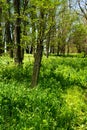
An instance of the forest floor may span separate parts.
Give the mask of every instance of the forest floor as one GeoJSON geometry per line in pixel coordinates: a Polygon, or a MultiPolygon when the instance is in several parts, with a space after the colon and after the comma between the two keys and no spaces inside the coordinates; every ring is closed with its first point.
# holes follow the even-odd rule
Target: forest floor
{"type": "Polygon", "coordinates": [[[64,57],[50,56],[48,59],[44,56],[43,56],[38,86],[32,89],[30,87],[31,79],[33,64],[33,59],[32,55],[25,55],[25,58],[24,63],[22,66],[18,67],[14,65],[13,60],[8,57],[9,56],[4,56],[0,57],[0,130],[87,130],[87,58],[83,58],[78,56],[76,57],[64,57]]]}

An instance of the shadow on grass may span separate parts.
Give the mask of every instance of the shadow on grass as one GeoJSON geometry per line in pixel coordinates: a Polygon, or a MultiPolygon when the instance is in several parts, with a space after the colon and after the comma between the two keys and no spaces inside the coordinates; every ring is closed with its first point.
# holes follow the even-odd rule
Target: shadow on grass
{"type": "MultiPolygon", "coordinates": [[[[79,70],[83,70],[86,66],[87,68],[87,60],[83,58],[77,59],[79,58],[60,58],[62,59],[58,58],[54,58],[52,59],[51,57],[50,61],[48,58],[48,60],[46,59],[45,63],[46,64],[42,63],[40,74],[39,81],[39,83],[42,89],[43,88],[59,87],[59,85],[62,89],[66,89],[70,87],[71,86],[72,86],[76,85],[84,88],[85,87],[81,80],[77,77],[73,79],[71,79],[71,73],[73,76],[77,74],[74,74],[79,72],[79,70]],[[72,73],[73,70],[75,70],[73,74],[72,73]],[[54,72],[57,70],[57,73],[54,72]],[[66,68],[69,67],[69,69],[66,68]],[[65,71],[62,71],[63,70],[65,71]],[[69,71],[71,72],[68,72],[69,71]]],[[[23,66],[17,67],[16,66],[10,67],[6,67],[1,71],[1,75],[0,78],[3,82],[7,82],[6,83],[11,81],[15,81],[22,84],[25,84],[26,87],[29,86],[29,85],[31,81],[32,71],[33,66],[32,64],[28,65],[30,64],[26,65],[25,66],[24,68],[23,66]]]]}
{"type": "Polygon", "coordinates": [[[17,67],[16,66],[12,67],[8,68],[10,67],[6,67],[1,71],[1,75],[0,78],[2,82],[10,83],[9,82],[11,81],[19,83],[24,84],[27,86],[28,85],[29,86],[30,81],[31,83],[32,68],[32,65],[28,65],[23,68],[23,66],[17,67]]]}

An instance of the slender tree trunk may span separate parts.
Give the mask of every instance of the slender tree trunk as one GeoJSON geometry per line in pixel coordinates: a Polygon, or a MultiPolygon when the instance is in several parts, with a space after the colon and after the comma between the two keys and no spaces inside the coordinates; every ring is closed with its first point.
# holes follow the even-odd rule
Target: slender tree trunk
{"type": "Polygon", "coordinates": [[[49,40],[46,45],[46,55],[48,59],[49,56],[49,40]]]}
{"type": "Polygon", "coordinates": [[[9,21],[7,21],[5,25],[5,35],[6,39],[7,51],[11,50],[10,49],[11,44],[12,42],[11,38],[10,25],[9,21]]]}
{"type": "Polygon", "coordinates": [[[11,58],[14,58],[14,28],[13,23],[10,23],[11,27],[10,26],[11,39],[10,48],[9,53],[11,58]]]}
{"type": "Polygon", "coordinates": [[[57,56],[59,56],[60,50],[60,46],[58,42],[57,49],[57,56]]]}
{"type": "Polygon", "coordinates": [[[32,78],[31,87],[33,87],[37,85],[39,77],[40,70],[42,57],[43,48],[42,43],[41,43],[37,45],[37,48],[35,56],[35,60],[33,70],[32,78]]]}
{"type": "Polygon", "coordinates": [[[32,77],[31,86],[32,88],[36,86],[38,83],[39,76],[41,64],[42,57],[43,51],[43,46],[44,32],[45,30],[44,21],[45,23],[44,18],[44,12],[42,8],[40,11],[40,20],[39,18],[40,22],[38,30],[39,34],[38,35],[37,43],[37,47],[36,51],[34,64],[32,77]]]}
{"type": "MultiPolygon", "coordinates": [[[[4,46],[2,42],[2,27],[1,23],[2,15],[2,8],[0,6],[0,54],[1,56],[4,51],[4,46]]],[[[1,1],[0,3],[1,5],[1,1]]]]}
{"type": "Polygon", "coordinates": [[[14,57],[13,54],[13,48],[10,48],[10,57],[13,58],[14,57]]]}
{"type": "MultiPolygon", "coordinates": [[[[9,6],[8,10],[7,14],[8,12],[8,19],[6,19],[5,28],[5,39],[7,48],[6,48],[9,53],[11,58],[13,58],[13,49],[12,46],[13,48],[12,37],[11,36],[13,32],[12,31],[12,27],[11,29],[12,25],[10,21],[11,11],[11,9],[9,6]]],[[[6,0],[7,4],[10,6],[10,1],[12,0],[6,0]]]]}
{"type": "Polygon", "coordinates": [[[51,32],[50,34],[51,30],[51,27],[48,33],[46,46],[46,55],[48,59],[49,55],[49,50],[50,42],[50,38],[51,32]]]}
{"type": "Polygon", "coordinates": [[[8,20],[5,25],[5,36],[6,46],[7,48],[6,49],[9,53],[10,57],[13,58],[13,45],[11,36],[12,34],[11,35],[12,31],[11,33],[10,22],[8,20]]]}
{"type": "Polygon", "coordinates": [[[31,44],[30,50],[30,54],[33,54],[33,46],[31,44]]]}
{"type": "Polygon", "coordinates": [[[32,54],[34,54],[35,43],[36,39],[36,26],[34,21],[36,17],[37,19],[37,16],[35,12],[34,11],[36,8],[36,6],[32,6],[32,9],[30,15],[31,20],[32,34],[32,38],[31,45],[30,54],[34,53],[32,54]]]}
{"type": "Polygon", "coordinates": [[[81,46],[80,45],[76,45],[77,51],[79,53],[81,53],[81,46]]]}
{"type": "Polygon", "coordinates": [[[54,53],[53,54],[55,53],[54,49],[54,45],[50,46],[50,53],[54,53]]]}
{"type": "MultiPolygon", "coordinates": [[[[28,2],[30,1],[27,0],[23,0],[23,15],[28,15],[26,14],[26,10],[28,7],[28,2]]],[[[23,22],[23,35],[27,36],[25,35],[27,35],[26,29],[27,23],[24,19],[22,22],[23,22]]],[[[25,51],[24,47],[21,47],[21,58],[22,62],[24,58],[24,49],[25,51]]],[[[21,43],[24,44],[25,44],[25,42],[21,43]]]]}
{"type": "Polygon", "coordinates": [[[3,52],[3,48],[2,39],[2,33],[1,26],[1,22],[0,25],[0,54],[1,56],[3,52]]]}
{"type": "Polygon", "coordinates": [[[69,43],[67,45],[67,55],[69,55],[70,50],[69,43]]]}
{"type": "Polygon", "coordinates": [[[65,45],[66,44],[62,45],[61,50],[61,52],[64,56],[65,54],[65,45]]]}

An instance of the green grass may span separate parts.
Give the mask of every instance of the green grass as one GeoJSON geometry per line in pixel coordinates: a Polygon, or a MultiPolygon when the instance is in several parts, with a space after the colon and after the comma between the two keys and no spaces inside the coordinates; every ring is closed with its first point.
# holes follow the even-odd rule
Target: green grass
{"type": "Polygon", "coordinates": [[[50,56],[48,59],[44,56],[42,60],[42,64],[40,74],[38,87],[31,89],[30,86],[32,72],[33,62],[33,57],[30,55],[25,55],[25,58],[24,63],[22,66],[18,67],[14,65],[13,60],[6,56],[0,57],[0,130],[86,130],[87,128],[87,58],[75,57],[62,57],[50,56]]]}

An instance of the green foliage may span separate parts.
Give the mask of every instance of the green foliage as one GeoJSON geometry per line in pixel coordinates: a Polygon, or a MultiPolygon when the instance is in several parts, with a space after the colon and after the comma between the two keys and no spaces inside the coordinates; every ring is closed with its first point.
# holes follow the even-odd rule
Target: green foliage
{"type": "Polygon", "coordinates": [[[70,87],[72,85],[77,85],[81,87],[86,87],[87,81],[87,63],[85,58],[66,58],[68,57],[64,58],[66,57],[62,58],[53,58],[55,57],[51,58],[53,57],[49,58],[50,59],[46,61],[44,60],[42,64],[41,73],[40,81],[42,86],[45,86],[49,85],[50,88],[50,82],[54,84],[51,85],[56,86],[56,84],[61,84],[62,88],[67,88],[67,86],[70,87]],[[42,82],[44,82],[44,84],[42,85],[42,82]]]}
{"type": "Polygon", "coordinates": [[[82,24],[77,24],[75,25],[74,25],[72,33],[73,41],[75,45],[76,43],[76,45],[78,52],[82,52],[86,53],[86,42],[87,30],[87,26],[85,26],[82,24]]]}
{"type": "Polygon", "coordinates": [[[26,60],[22,66],[18,67],[14,66],[12,61],[7,57],[0,57],[0,62],[1,66],[0,71],[0,129],[3,130],[57,130],[86,130],[87,128],[87,87],[86,89],[87,83],[87,59],[85,58],[80,58],[76,57],[72,58],[66,57],[65,58],[61,57],[52,57],[52,56],[47,59],[46,57],[43,57],[40,75],[39,81],[39,85],[35,88],[34,89],[30,89],[30,83],[32,71],[32,64],[33,60],[31,56],[26,56],[26,60]],[[7,64],[8,62],[9,60],[9,64],[7,64]]]}

